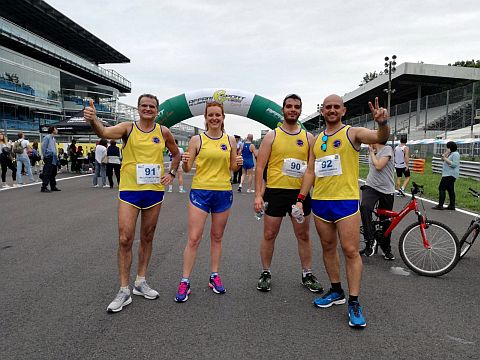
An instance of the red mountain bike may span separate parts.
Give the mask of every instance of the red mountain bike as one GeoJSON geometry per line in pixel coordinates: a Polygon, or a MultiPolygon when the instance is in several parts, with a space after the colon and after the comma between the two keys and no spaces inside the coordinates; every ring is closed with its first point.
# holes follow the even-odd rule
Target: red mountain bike
{"type": "MultiPolygon", "coordinates": [[[[405,264],[413,271],[420,275],[434,277],[444,275],[453,269],[459,261],[460,255],[460,248],[458,239],[454,232],[446,225],[440,222],[428,219],[420,212],[416,196],[416,194],[423,194],[423,186],[414,183],[411,192],[412,196],[410,202],[399,212],[376,208],[374,210],[374,215],[372,223],[376,239],[378,244],[382,243],[384,237],[389,236],[397,225],[409,212],[414,211],[417,216],[418,220],[406,228],[399,238],[399,252],[405,264]]],[[[361,252],[366,247],[365,239],[360,244],[361,252]]],[[[363,233],[363,227],[361,227],[361,233],[363,233]]],[[[422,208],[424,209],[422,201],[422,208]]]]}

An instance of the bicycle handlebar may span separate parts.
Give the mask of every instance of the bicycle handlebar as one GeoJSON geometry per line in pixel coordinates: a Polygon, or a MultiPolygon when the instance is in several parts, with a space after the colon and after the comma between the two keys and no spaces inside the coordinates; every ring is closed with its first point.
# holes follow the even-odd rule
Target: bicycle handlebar
{"type": "Polygon", "coordinates": [[[413,186],[411,190],[412,194],[413,195],[414,195],[420,192],[421,193],[423,193],[424,187],[423,185],[419,185],[414,182],[413,181],[412,186],[413,186]]]}

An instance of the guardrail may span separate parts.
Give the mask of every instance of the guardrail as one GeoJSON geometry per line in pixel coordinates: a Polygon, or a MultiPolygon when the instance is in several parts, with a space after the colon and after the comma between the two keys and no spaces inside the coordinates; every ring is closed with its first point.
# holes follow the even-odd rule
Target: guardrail
{"type": "MultiPolygon", "coordinates": [[[[460,161],[460,177],[467,178],[471,178],[480,181],[480,162],[464,161],[460,161]]],[[[432,157],[432,173],[442,173],[443,161],[437,157],[432,157]]],[[[359,155],[359,162],[363,164],[368,164],[368,155],[359,155]]],[[[419,159],[409,159],[409,167],[413,169],[414,165],[414,161],[419,159]]]]}
{"type": "MultiPolygon", "coordinates": [[[[472,178],[480,182],[480,162],[464,161],[460,161],[460,177],[468,178],[472,178]]],[[[432,172],[437,173],[442,173],[443,162],[441,158],[433,157],[432,160],[432,172]]]]}

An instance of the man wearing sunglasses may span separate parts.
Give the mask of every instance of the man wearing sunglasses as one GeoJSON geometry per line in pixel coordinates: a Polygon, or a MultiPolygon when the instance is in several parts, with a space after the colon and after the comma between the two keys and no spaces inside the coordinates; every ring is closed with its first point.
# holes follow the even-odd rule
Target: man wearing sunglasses
{"type": "Polygon", "coordinates": [[[342,98],[337,95],[329,95],[323,102],[321,112],[324,117],[326,126],[325,130],[319,134],[310,150],[310,155],[301,190],[297,200],[297,206],[302,207],[305,198],[313,184],[312,205],[312,210],[317,231],[322,245],[324,265],[331,282],[331,289],[324,295],[314,300],[314,305],[321,308],[342,304],[346,302],[345,294],[341,286],[339,260],[337,250],[337,235],[340,242],[345,259],[347,280],[349,289],[348,310],[349,323],[351,327],[362,328],[366,326],[366,321],[358,299],[360,288],[363,264],[359,252],[359,229],[360,223],[358,178],[359,172],[359,151],[362,143],[368,144],[383,143],[388,139],[390,131],[387,121],[388,113],[386,109],[379,107],[378,98],[375,98],[375,106],[369,101],[369,107],[378,126],[378,131],[360,127],[351,127],[342,123],[342,117],[347,113],[342,98]]]}
{"type": "MultiPolygon", "coordinates": [[[[298,95],[292,94],[286,96],[283,102],[283,109],[284,121],[281,126],[267,133],[262,142],[258,154],[255,175],[255,196],[254,207],[256,212],[260,212],[268,202],[264,218],[264,234],[261,242],[260,253],[263,270],[257,284],[257,290],[262,291],[271,291],[271,274],[270,270],[274,249],[275,242],[284,216],[292,213],[292,207],[295,203],[301,186],[304,173],[306,169],[309,151],[314,139],[312,135],[306,132],[298,123],[302,108],[302,100],[298,95]],[[265,191],[263,187],[263,175],[268,160],[268,166],[265,191]]],[[[304,203],[305,222],[299,223],[291,217],[293,228],[298,244],[298,248],[302,270],[302,283],[309,290],[313,292],[322,292],[323,288],[311,272],[312,254],[311,244],[309,236],[309,226],[311,199],[307,196],[304,203]]]]}

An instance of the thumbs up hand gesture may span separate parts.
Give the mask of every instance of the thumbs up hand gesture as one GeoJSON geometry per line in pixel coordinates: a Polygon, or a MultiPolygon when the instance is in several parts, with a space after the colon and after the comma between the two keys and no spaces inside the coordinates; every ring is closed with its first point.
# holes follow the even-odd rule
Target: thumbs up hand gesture
{"type": "Polygon", "coordinates": [[[89,106],[84,109],[84,119],[91,124],[96,118],[96,110],[94,106],[94,103],[92,99],[90,99],[89,102],[89,106]]]}

